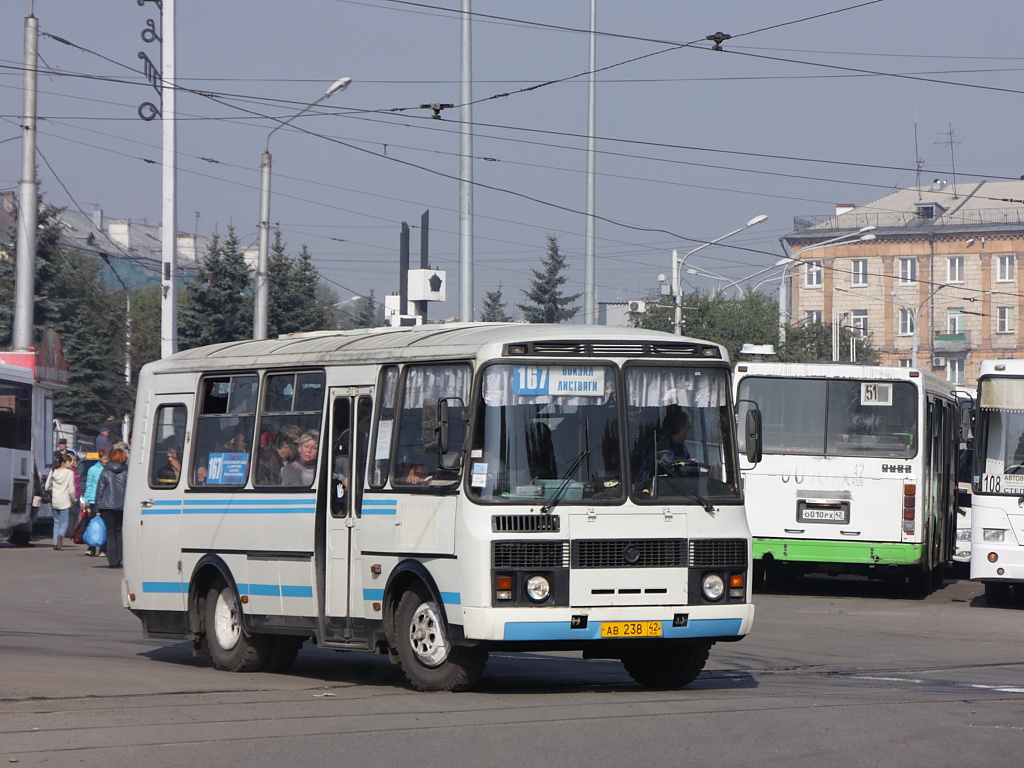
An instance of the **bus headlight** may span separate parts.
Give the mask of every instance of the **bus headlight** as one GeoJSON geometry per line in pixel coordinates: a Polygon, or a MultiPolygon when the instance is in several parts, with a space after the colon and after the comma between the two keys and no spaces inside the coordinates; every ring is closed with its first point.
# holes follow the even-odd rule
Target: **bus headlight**
{"type": "Polygon", "coordinates": [[[546,577],[538,575],[534,575],[529,578],[526,583],[526,592],[529,598],[536,602],[542,602],[547,599],[550,594],[550,583],[546,577]]]}
{"type": "Polygon", "coordinates": [[[702,583],[702,591],[706,599],[710,601],[719,601],[725,592],[725,583],[722,577],[718,574],[711,573],[705,576],[702,583]]]}
{"type": "Polygon", "coordinates": [[[957,529],[956,534],[956,541],[971,541],[971,529],[957,529]]]}
{"type": "Polygon", "coordinates": [[[1005,529],[983,528],[983,541],[988,542],[1004,542],[1005,538],[1005,529]]]}

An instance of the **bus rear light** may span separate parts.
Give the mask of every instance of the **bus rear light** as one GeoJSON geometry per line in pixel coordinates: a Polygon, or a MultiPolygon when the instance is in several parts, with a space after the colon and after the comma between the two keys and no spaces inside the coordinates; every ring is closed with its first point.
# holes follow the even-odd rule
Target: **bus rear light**
{"type": "Polygon", "coordinates": [[[913,534],[915,530],[916,502],[916,484],[910,483],[905,483],[903,491],[903,532],[907,534],[913,534]]]}

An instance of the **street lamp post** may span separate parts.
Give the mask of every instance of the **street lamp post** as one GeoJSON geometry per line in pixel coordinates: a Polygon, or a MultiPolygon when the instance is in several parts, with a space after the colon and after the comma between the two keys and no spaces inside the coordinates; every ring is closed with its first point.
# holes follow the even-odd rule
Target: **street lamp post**
{"type": "MultiPolygon", "coordinates": [[[[801,255],[808,251],[857,242],[874,240],[876,236],[869,233],[877,227],[871,226],[866,226],[853,233],[847,233],[821,242],[803,247],[786,258],[792,264],[799,263],[801,255]]],[[[779,340],[780,348],[785,342],[785,333],[788,322],[788,283],[789,277],[787,268],[784,272],[779,291],[779,340]]]]}
{"type": "MultiPolygon", "coordinates": [[[[751,274],[729,282],[723,287],[716,290],[716,294],[723,295],[730,289],[765,273],[776,269],[779,267],[789,263],[789,258],[781,260],[770,266],[757,271],[751,274]]],[[[728,277],[701,268],[691,267],[686,270],[687,274],[706,277],[723,281],[730,281],[728,277]]],[[[775,277],[773,276],[757,282],[753,287],[753,290],[764,282],[775,277]]]]}
{"type": "Polygon", "coordinates": [[[674,320],[673,324],[675,336],[681,335],[681,312],[682,308],[681,299],[680,271],[687,258],[697,252],[768,219],[767,215],[761,214],[749,220],[746,224],[715,239],[700,245],[688,252],[680,259],[676,250],[672,250],[672,289],[674,297],[674,320]]]}
{"type": "Polygon", "coordinates": [[[254,325],[253,338],[258,341],[267,337],[267,321],[269,298],[268,282],[270,199],[270,185],[272,161],[269,151],[269,142],[274,133],[328,98],[348,87],[352,80],[348,77],[343,77],[332,84],[323,95],[286,120],[282,121],[268,133],[261,162],[260,212],[258,254],[254,296],[254,325]]]}

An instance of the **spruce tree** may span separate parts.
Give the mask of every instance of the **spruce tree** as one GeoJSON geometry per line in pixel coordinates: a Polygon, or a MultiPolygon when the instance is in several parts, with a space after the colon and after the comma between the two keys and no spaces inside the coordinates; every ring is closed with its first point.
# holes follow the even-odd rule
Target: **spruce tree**
{"type": "Polygon", "coordinates": [[[233,227],[229,226],[225,237],[213,236],[205,256],[198,264],[196,277],[184,288],[179,312],[179,348],[184,349],[211,344],[253,338],[253,301],[252,296],[253,276],[239,248],[239,244],[233,227]]]}
{"type": "Polygon", "coordinates": [[[574,317],[580,309],[571,305],[582,295],[562,296],[562,287],[569,279],[564,273],[566,266],[566,257],[560,252],[557,237],[549,234],[547,238],[547,253],[542,262],[542,270],[534,269],[530,290],[523,290],[529,303],[517,305],[523,312],[526,320],[531,323],[561,323],[574,317]]]}
{"type": "Polygon", "coordinates": [[[481,322],[507,322],[512,319],[505,310],[505,304],[502,300],[502,287],[500,283],[498,287],[495,291],[488,291],[485,296],[480,318],[481,322]]]}

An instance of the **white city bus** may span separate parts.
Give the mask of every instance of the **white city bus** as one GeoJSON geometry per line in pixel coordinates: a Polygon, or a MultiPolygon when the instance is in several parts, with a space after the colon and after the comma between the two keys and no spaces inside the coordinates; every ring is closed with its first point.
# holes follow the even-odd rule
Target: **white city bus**
{"type": "Polygon", "coordinates": [[[467,689],[477,682],[490,650],[582,650],[586,657],[620,659],[637,682],[656,687],[682,687],[698,675],[714,642],[739,640],[750,631],[754,613],[747,581],[750,541],[739,480],[728,360],[719,345],[649,331],[600,327],[478,323],[306,334],[188,350],[146,366],[141,373],[125,515],[123,604],[141,619],[146,636],[187,638],[220,669],[283,671],[308,637],[324,648],[388,653],[418,690],[467,689]],[[658,462],[655,452],[666,418],[682,411],[690,417],[686,462],[658,462]]]}
{"type": "Polygon", "coordinates": [[[913,591],[924,594],[940,581],[953,555],[955,519],[957,447],[960,423],[950,384],[914,369],[825,363],[796,364],[755,362],[738,364],[735,382],[739,412],[756,403],[763,417],[763,460],[744,474],[746,506],[753,539],[754,577],[758,580],[818,572],[831,574],[850,573],[901,582],[907,578],[913,591]]]}
{"type": "Polygon", "coordinates": [[[990,360],[980,362],[977,405],[975,414],[974,467],[972,506],[972,554],[970,564],[971,579],[983,581],[987,603],[1000,604],[1009,601],[1011,587],[1019,593],[1024,583],[1024,360],[990,360]]]}

